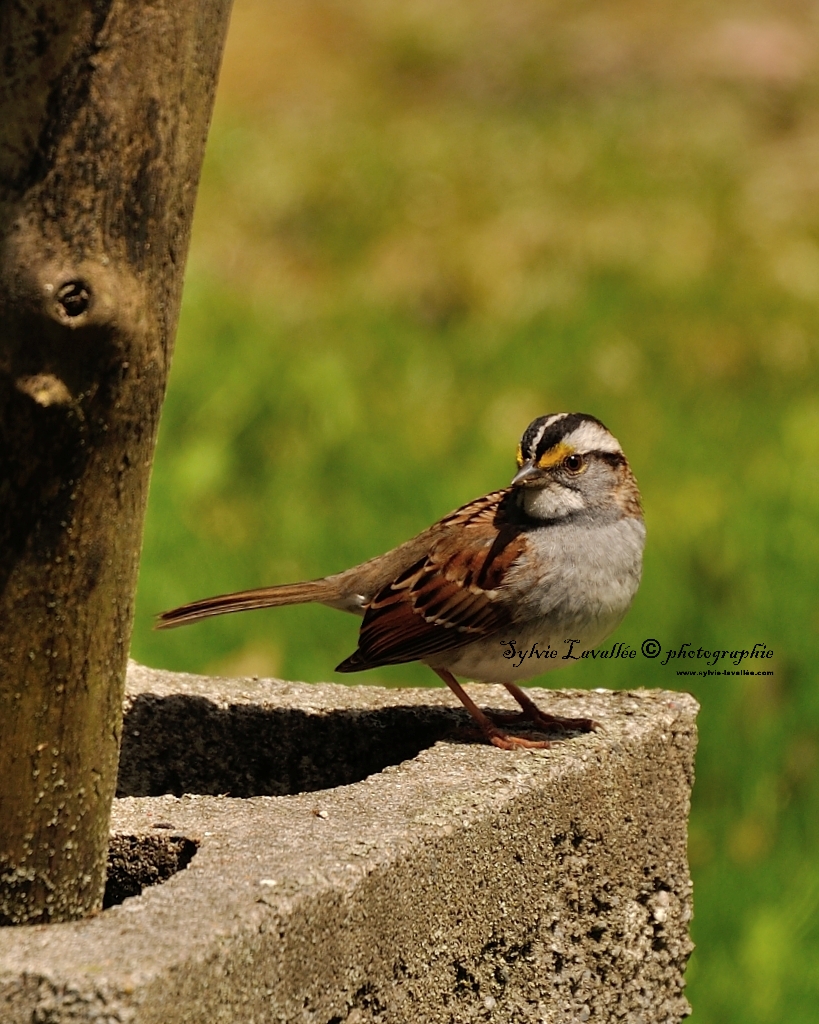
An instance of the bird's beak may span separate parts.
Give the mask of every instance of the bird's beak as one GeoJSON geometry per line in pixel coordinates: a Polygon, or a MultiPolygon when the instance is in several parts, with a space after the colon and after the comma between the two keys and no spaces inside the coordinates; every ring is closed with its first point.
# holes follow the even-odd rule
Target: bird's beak
{"type": "Polygon", "coordinates": [[[510,486],[516,486],[527,481],[533,476],[539,473],[538,468],[531,459],[523,464],[512,480],[510,486]]]}

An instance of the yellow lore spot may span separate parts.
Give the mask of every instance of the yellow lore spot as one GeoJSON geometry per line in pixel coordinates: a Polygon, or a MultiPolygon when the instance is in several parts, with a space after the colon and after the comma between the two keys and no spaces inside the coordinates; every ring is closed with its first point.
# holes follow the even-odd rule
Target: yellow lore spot
{"type": "Polygon", "coordinates": [[[548,450],[542,455],[537,464],[539,468],[544,469],[557,465],[565,458],[575,452],[575,447],[561,442],[548,450]]]}
{"type": "Polygon", "coordinates": [[[516,458],[516,463],[519,469],[522,467],[524,462],[522,450],[522,445],[519,443],[517,447],[516,458]]]}

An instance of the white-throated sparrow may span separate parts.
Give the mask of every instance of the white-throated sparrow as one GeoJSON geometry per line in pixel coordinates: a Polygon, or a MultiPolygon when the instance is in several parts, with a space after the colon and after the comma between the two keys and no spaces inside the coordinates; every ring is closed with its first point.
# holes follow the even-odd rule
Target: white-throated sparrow
{"type": "Polygon", "coordinates": [[[337,574],[320,579],[206,598],[161,614],[157,626],[165,629],[219,614],[312,601],[363,616],[357,650],[336,668],[342,673],[419,660],[434,670],[463,702],[488,741],[502,748],[549,746],[548,742],[510,735],[472,701],[454,675],[503,684],[523,709],[518,717],[541,729],[592,729],[591,720],[562,718],[542,713],[515,682],[570,663],[563,655],[569,650],[573,658],[603,642],[623,618],[639,585],[645,532],[637,484],[619,443],[598,419],[581,413],[559,413],[538,417],[524,431],[517,453],[518,470],[508,487],[470,502],[391,551],[337,574]],[[541,657],[519,655],[535,646],[541,657]]]}

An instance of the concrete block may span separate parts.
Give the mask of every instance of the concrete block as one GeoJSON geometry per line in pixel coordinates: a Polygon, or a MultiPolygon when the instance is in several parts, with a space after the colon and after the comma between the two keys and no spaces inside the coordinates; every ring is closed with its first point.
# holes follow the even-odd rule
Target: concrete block
{"type": "MultiPolygon", "coordinates": [[[[623,692],[535,691],[539,706],[559,714],[591,716],[603,726],[599,733],[558,739],[550,750],[507,752],[458,738],[468,720],[447,691],[200,678],[131,666],[111,853],[110,907],[94,918],[71,924],[0,929],[0,1021],[4,1024],[58,1024],[89,1021],[126,1024],[318,1024],[504,1022],[675,1024],[688,1013],[682,977],[690,950],[691,885],[686,860],[687,819],[693,772],[696,702],[686,694],[657,691],[623,692]]],[[[483,707],[514,707],[501,687],[475,686],[468,689],[483,707]]]]}

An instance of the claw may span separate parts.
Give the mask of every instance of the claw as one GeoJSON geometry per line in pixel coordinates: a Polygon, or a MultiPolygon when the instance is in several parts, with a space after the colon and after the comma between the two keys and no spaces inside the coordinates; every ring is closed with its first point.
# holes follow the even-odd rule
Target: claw
{"type": "MultiPolygon", "coordinates": [[[[601,726],[592,719],[588,718],[572,718],[544,713],[517,685],[510,683],[503,684],[523,710],[517,714],[517,720],[531,722],[538,728],[548,731],[569,732],[590,732],[599,730],[601,726]]],[[[507,721],[514,720],[514,716],[507,721]]]]}
{"type": "Polygon", "coordinates": [[[523,722],[545,732],[588,732],[597,728],[596,722],[587,718],[575,719],[549,715],[543,712],[514,684],[504,684],[522,708],[521,713],[494,713],[488,715],[478,707],[449,671],[442,669],[434,669],[437,673],[458,697],[469,712],[484,739],[491,744],[503,750],[526,749],[548,749],[552,746],[549,740],[534,740],[512,735],[497,727],[498,723],[523,722]]]}
{"type": "Polygon", "coordinates": [[[507,734],[498,730],[494,730],[488,737],[490,743],[495,746],[505,750],[526,749],[551,749],[551,742],[547,740],[530,740],[526,738],[507,734]]]}

